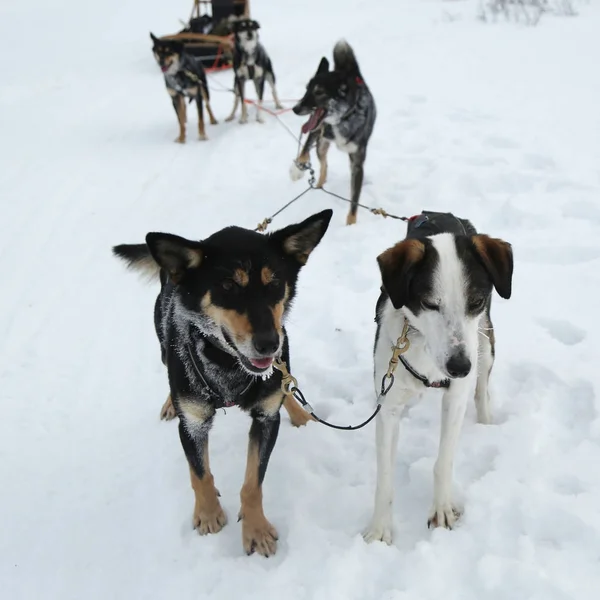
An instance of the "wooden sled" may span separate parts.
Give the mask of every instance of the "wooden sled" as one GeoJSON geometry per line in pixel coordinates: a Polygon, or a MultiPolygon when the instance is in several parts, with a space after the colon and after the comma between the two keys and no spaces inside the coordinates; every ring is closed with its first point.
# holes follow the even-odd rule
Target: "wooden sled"
{"type": "Polygon", "coordinates": [[[231,19],[242,16],[249,17],[250,13],[249,0],[194,0],[192,11],[189,21],[181,31],[177,33],[164,36],[160,39],[172,39],[182,41],[187,51],[200,59],[206,70],[210,72],[228,69],[232,67],[233,36],[229,27],[231,19]]]}

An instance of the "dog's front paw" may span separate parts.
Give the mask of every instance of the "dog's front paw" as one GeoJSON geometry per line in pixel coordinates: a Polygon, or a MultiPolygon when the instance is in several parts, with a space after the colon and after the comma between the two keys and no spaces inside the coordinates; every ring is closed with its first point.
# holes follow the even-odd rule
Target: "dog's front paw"
{"type": "Polygon", "coordinates": [[[434,504],[428,519],[428,528],[444,527],[451,530],[462,514],[458,508],[449,503],[444,504],[434,504]]]}
{"type": "Polygon", "coordinates": [[[357,220],[357,218],[356,214],[352,214],[350,212],[347,216],[346,225],[351,225],[356,224],[357,220]]]}
{"type": "Polygon", "coordinates": [[[200,535],[214,534],[219,532],[227,523],[227,517],[218,500],[212,509],[208,509],[205,507],[200,507],[196,505],[193,519],[194,527],[200,535]]]}
{"type": "Polygon", "coordinates": [[[181,144],[185,144],[186,140],[186,137],[181,135],[176,138],[175,138],[174,142],[177,143],[181,144]]]}
{"type": "Polygon", "coordinates": [[[241,124],[246,124],[248,121],[247,117],[241,117],[238,122],[241,124]]]}
{"type": "Polygon", "coordinates": [[[317,421],[314,417],[300,406],[297,401],[290,396],[286,396],[283,405],[289,416],[292,426],[297,427],[305,426],[309,421],[317,421]]]}
{"type": "Polygon", "coordinates": [[[370,543],[377,541],[381,541],[389,545],[391,545],[393,537],[392,532],[392,525],[391,521],[383,520],[379,520],[375,521],[372,521],[368,528],[364,530],[362,535],[365,542],[370,543]]]}
{"type": "Polygon", "coordinates": [[[216,125],[218,124],[218,120],[214,119],[216,118],[211,117],[210,120],[210,124],[212,125],[216,125]]]}
{"type": "Polygon", "coordinates": [[[198,139],[201,141],[207,141],[208,139],[207,135],[204,133],[200,133],[198,139]]]}
{"type": "Polygon", "coordinates": [[[260,113],[256,116],[256,121],[259,123],[263,124],[266,122],[260,113]]]}
{"type": "Polygon", "coordinates": [[[292,165],[290,167],[290,172],[289,170],[291,180],[293,181],[297,181],[303,178],[304,176],[304,170],[301,169],[298,165],[296,161],[293,161],[292,165]]]}
{"type": "Polygon", "coordinates": [[[225,117],[225,122],[229,122],[233,121],[234,117],[234,115],[231,115],[226,118],[225,117]]]}
{"type": "Polygon", "coordinates": [[[283,110],[284,108],[284,106],[280,103],[276,103],[275,106],[276,109],[279,110],[283,110]]]}
{"type": "Polygon", "coordinates": [[[172,401],[171,395],[169,395],[167,399],[163,405],[160,412],[160,420],[170,421],[176,417],[176,412],[174,407],[172,401]]]}
{"type": "Polygon", "coordinates": [[[262,515],[251,516],[246,517],[239,515],[242,520],[242,539],[245,552],[249,555],[255,552],[263,556],[268,557],[274,555],[277,550],[278,533],[271,523],[262,515]]]}

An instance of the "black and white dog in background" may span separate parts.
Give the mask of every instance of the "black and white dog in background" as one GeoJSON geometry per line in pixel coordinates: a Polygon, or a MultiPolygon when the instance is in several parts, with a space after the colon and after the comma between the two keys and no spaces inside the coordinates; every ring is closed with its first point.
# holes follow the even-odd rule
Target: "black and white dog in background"
{"type": "Polygon", "coordinates": [[[233,30],[235,42],[233,54],[234,85],[235,97],[233,110],[226,121],[233,121],[239,103],[241,102],[241,112],[240,123],[247,123],[248,117],[245,99],[245,82],[251,79],[254,83],[258,99],[256,119],[260,123],[264,122],[262,111],[265,81],[270,85],[276,109],[283,108],[278,98],[275,85],[276,80],[271,61],[264,47],[258,41],[258,30],[260,26],[257,21],[247,18],[242,18],[233,22],[233,30]]]}
{"type": "Polygon", "coordinates": [[[374,349],[375,385],[378,394],[391,357],[391,348],[402,334],[406,325],[410,344],[395,372],[395,382],[384,399],[376,422],[377,478],[374,512],[369,526],[363,535],[367,542],[380,540],[390,544],[392,539],[393,470],[398,441],[399,423],[403,406],[427,387],[443,388],[441,434],[438,455],[434,470],[434,498],[428,521],[429,526],[452,527],[460,513],[452,498],[453,464],[456,447],[468,401],[474,391],[478,422],[490,423],[488,381],[494,358],[494,332],[490,316],[492,287],[503,299],[511,298],[513,257],[511,245],[505,241],[478,234],[470,222],[448,213],[424,212],[409,222],[407,237],[377,257],[383,284],[376,310],[377,329],[374,349]]]}
{"type": "Polygon", "coordinates": [[[320,172],[317,187],[323,187],[327,177],[327,153],[331,142],[335,142],[337,148],[349,155],[351,172],[351,206],[347,218],[347,225],[356,223],[356,215],[364,177],[363,165],[366,159],[367,146],[373,130],[376,118],[376,106],[372,95],[362,75],[353,50],[345,40],[339,40],[333,49],[334,69],[330,72],[328,58],[322,58],[315,76],[308,83],[305,95],[292,109],[296,115],[311,115],[302,128],[302,133],[309,134],[299,156],[291,167],[290,176],[294,181],[303,177],[304,167],[309,161],[311,148],[316,145],[316,150],[320,163],[320,172]]]}

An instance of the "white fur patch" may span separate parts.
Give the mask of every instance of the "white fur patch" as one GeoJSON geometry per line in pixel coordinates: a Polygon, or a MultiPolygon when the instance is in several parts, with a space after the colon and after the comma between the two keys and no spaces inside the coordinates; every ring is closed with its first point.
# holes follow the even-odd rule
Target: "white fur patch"
{"type": "Polygon", "coordinates": [[[437,368],[447,376],[446,367],[449,358],[462,348],[472,363],[476,364],[478,343],[478,326],[481,316],[469,317],[466,313],[467,278],[463,264],[457,253],[454,236],[448,232],[429,237],[439,256],[439,261],[432,275],[433,292],[428,300],[440,306],[438,310],[424,310],[417,316],[406,309],[410,322],[423,334],[427,352],[437,368]]]}
{"type": "Polygon", "coordinates": [[[289,172],[291,180],[293,181],[297,181],[303,178],[304,176],[305,171],[304,171],[298,167],[296,161],[293,161],[292,166],[291,164],[289,172]]]}

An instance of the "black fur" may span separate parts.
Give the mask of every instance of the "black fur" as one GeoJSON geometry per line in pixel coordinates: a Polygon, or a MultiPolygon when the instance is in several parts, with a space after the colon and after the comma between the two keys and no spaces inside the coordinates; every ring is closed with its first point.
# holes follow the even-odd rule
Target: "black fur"
{"type": "Polygon", "coordinates": [[[299,163],[308,163],[311,147],[316,146],[321,168],[318,186],[324,185],[327,171],[327,152],[331,142],[335,142],[340,150],[349,154],[351,175],[351,205],[347,220],[348,225],[356,222],[356,215],[364,178],[364,163],[366,159],[368,143],[372,133],[376,119],[376,107],[374,99],[362,75],[353,51],[347,42],[341,40],[333,47],[334,69],[329,71],[329,61],[323,56],[315,75],[308,83],[305,95],[293,108],[296,115],[311,115],[308,122],[303,126],[303,133],[308,133],[308,137],[298,159],[299,163]]]}
{"type": "Polygon", "coordinates": [[[170,96],[179,122],[180,132],[175,141],[183,144],[186,139],[186,115],[185,100],[188,99],[190,103],[195,100],[197,105],[198,117],[199,138],[203,140],[207,139],[204,122],[203,109],[205,101],[211,124],[218,124],[210,105],[210,94],[205,71],[200,59],[187,52],[183,44],[176,40],[159,39],[150,33],[153,44],[152,52],[164,76],[165,85],[170,96]]]}
{"type": "MultiPolygon", "coordinates": [[[[253,81],[258,98],[260,107],[263,102],[265,82],[268,82],[271,88],[276,109],[283,108],[279,101],[276,90],[276,79],[271,60],[263,45],[258,40],[258,30],[260,26],[257,21],[246,18],[242,18],[233,22],[232,28],[235,41],[233,54],[234,88],[235,95],[234,106],[230,115],[226,120],[230,122],[234,118],[238,106],[241,102],[241,112],[240,123],[247,123],[247,106],[245,102],[245,85],[248,80],[253,81]]],[[[262,122],[261,108],[257,108],[257,120],[262,122]]]]}
{"type": "Polygon", "coordinates": [[[145,245],[121,245],[113,247],[113,253],[131,267],[160,277],[161,287],[155,306],[155,326],[161,349],[161,358],[167,369],[172,402],[178,417],[181,443],[191,468],[200,480],[206,475],[204,459],[208,435],[217,407],[234,403],[253,417],[249,440],[257,445],[260,458],[258,480],[262,483],[279,428],[279,409],[283,400],[280,371],[272,371],[272,359],[279,357],[290,367],[289,347],[284,322],[296,293],[297,278],[302,267],[327,230],[332,214],[332,210],[325,210],[299,223],[266,235],[235,227],[224,228],[202,241],[192,241],[171,234],[148,233],[145,245]]]}

